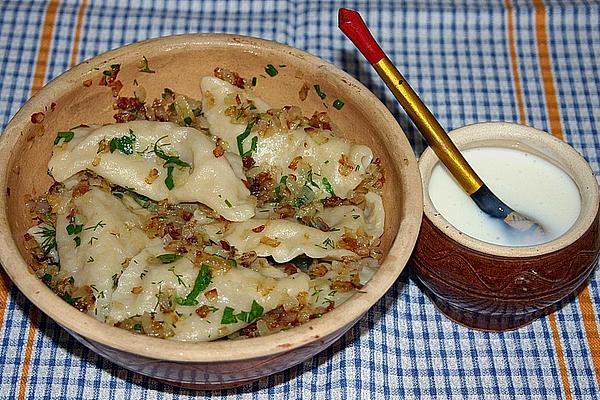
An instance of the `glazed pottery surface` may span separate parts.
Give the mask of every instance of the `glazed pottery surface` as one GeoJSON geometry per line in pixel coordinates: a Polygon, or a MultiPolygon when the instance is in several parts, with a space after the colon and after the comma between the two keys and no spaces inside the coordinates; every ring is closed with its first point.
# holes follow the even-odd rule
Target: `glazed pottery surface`
{"type": "Polygon", "coordinates": [[[599,198],[596,177],[586,161],[571,147],[548,134],[533,128],[510,123],[492,122],[469,125],[449,133],[460,150],[479,147],[506,147],[528,152],[547,159],[568,173],[578,187],[581,198],[581,212],[575,223],[565,234],[553,241],[531,247],[510,247],[491,244],[469,237],[453,227],[436,211],[428,194],[428,180],[438,159],[428,148],[419,161],[424,191],[424,219],[414,254],[414,271],[425,291],[445,314],[464,325],[483,330],[504,330],[517,328],[552,310],[554,305],[579,288],[586,280],[596,264],[600,247],[599,228],[599,198]]]}

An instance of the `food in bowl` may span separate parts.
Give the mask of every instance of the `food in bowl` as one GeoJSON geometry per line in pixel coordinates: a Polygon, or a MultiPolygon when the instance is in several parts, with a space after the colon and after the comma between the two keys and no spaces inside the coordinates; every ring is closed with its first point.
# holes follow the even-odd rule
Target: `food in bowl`
{"type": "Polygon", "coordinates": [[[99,320],[141,334],[185,341],[197,341],[260,336],[286,329],[318,317],[355,294],[376,271],[381,253],[379,246],[385,215],[380,193],[384,180],[383,168],[367,146],[355,144],[337,136],[325,112],[305,118],[298,107],[289,106],[273,110],[257,96],[239,75],[217,68],[215,76],[202,78],[202,100],[195,100],[166,89],[161,97],[147,106],[142,98],[117,103],[116,124],[83,126],[57,133],[47,172],[57,181],[46,194],[30,202],[30,208],[38,223],[26,233],[26,243],[36,259],[36,274],[65,301],[99,320]]]}

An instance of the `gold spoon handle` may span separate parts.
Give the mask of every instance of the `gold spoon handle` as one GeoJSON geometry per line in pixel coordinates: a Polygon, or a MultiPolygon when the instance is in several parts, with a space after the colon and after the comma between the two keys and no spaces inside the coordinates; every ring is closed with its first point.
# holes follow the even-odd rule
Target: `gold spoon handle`
{"type": "Polygon", "coordinates": [[[485,184],[467,162],[441,125],[385,54],[373,37],[361,17],[356,11],[342,8],[339,12],[339,27],[365,56],[394,95],[413,122],[426,139],[428,143],[438,157],[467,193],[471,195],[481,188],[485,184]]]}

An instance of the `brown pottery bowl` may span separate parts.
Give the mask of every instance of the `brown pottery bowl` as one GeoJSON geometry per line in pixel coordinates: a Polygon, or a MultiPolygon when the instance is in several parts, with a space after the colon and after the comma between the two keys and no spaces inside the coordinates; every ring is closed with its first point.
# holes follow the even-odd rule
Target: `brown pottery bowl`
{"type": "Polygon", "coordinates": [[[577,186],[581,197],[581,211],[575,223],[565,234],[554,240],[540,245],[524,247],[501,246],[480,241],[458,231],[435,209],[430,198],[428,182],[438,159],[429,147],[419,160],[424,192],[424,216],[421,230],[414,252],[414,272],[424,289],[442,312],[455,321],[476,329],[497,331],[513,329],[529,323],[538,317],[551,311],[554,305],[579,288],[586,280],[596,264],[600,247],[599,232],[599,193],[595,175],[585,160],[570,146],[546,133],[530,127],[509,123],[492,122],[475,124],[457,129],[450,135],[460,150],[489,146],[517,148],[549,160],[568,174],[577,186]]]}
{"type": "Polygon", "coordinates": [[[217,34],[192,34],[160,38],[133,44],[99,55],[75,67],[48,84],[27,102],[8,124],[0,140],[0,258],[4,268],[17,287],[40,309],[86,346],[122,367],[181,386],[212,389],[238,385],[286,369],[307,359],[329,346],[356,323],[370,307],[384,295],[402,271],[414,247],[422,217],[422,192],[417,163],[412,150],[401,129],[384,105],[357,80],[325,61],[299,50],[269,41],[246,37],[217,34]],[[386,212],[385,231],[382,241],[384,260],[378,271],[364,289],[338,308],[299,327],[265,337],[244,340],[189,343],[148,337],[106,325],[73,308],[47,288],[29,269],[31,258],[24,246],[24,233],[32,224],[25,201],[46,192],[52,182],[46,171],[56,133],[81,124],[102,124],[114,122],[113,98],[110,87],[99,85],[104,70],[110,69],[112,64],[120,64],[121,96],[133,96],[133,80],[146,89],[148,99],[158,98],[165,87],[195,98],[201,98],[200,77],[213,74],[215,66],[227,68],[249,78],[257,77],[256,93],[272,106],[299,105],[308,116],[317,111],[328,111],[333,123],[342,135],[371,147],[385,167],[386,181],[383,197],[386,212]],[[139,63],[145,56],[155,73],[141,73],[139,63]],[[299,92],[305,82],[311,89],[306,101],[299,101],[299,92]],[[277,66],[279,74],[273,78],[267,75],[265,68],[269,63],[277,66]],[[314,83],[328,96],[323,101],[312,90],[314,83]],[[332,107],[333,99],[341,99],[346,103],[340,111],[332,107]]]}

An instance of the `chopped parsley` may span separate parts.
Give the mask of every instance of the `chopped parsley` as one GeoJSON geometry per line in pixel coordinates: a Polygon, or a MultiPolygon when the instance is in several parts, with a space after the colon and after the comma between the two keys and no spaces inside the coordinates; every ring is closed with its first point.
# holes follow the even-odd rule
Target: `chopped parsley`
{"type": "MultiPolygon", "coordinates": [[[[75,218],[76,217],[71,217],[71,218],[68,225],[66,226],[66,230],[69,235],[77,235],[81,233],[83,229],[83,224],[77,224],[75,218]]],[[[76,247],[80,246],[81,242],[81,240],[80,236],[73,237],[76,247]]]]}
{"type": "Polygon", "coordinates": [[[186,297],[185,299],[178,297],[175,298],[176,303],[180,305],[189,306],[193,306],[198,304],[197,297],[203,290],[205,290],[212,281],[211,273],[207,264],[202,264],[201,268],[195,280],[194,285],[190,293],[186,297]]]}
{"type": "Polygon", "coordinates": [[[166,253],[167,254],[163,254],[156,256],[156,257],[161,263],[166,264],[172,263],[182,258],[182,256],[181,255],[166,253]]]}
{"type": "Polygon", "coordinates": [[[189,126],[192,122],[192,118],[188,116],[186,116],[183,120],[185,124],[189,126]]]}
{"type": "Polygon", "coordinates": [[[63,298],[68,304],[73,305],[76,301],[80,299],[82,297],[73,297],[67,292],[65,292],[63,296],[63,298]]]}
{"type": "Polygon", "coordinates": [[[278,73],[277,69],[271,64],[268,64],[265,69],[265,71],[269,76],[273,77],[277,75],[278,73]]]}
{"type": "Polygon", "coordinates": [[[134,151],[134,146],[136,139],[136,137],[131,129],[129,129],[129,134],[124,136],[119,137],[115,137],[110,140],[109,148],[111,153],[117,150],[126,155],[131,155],[134,151]]]}
{"type": "Polygon", "coordinates": [[[169,190],[172,190],[173,189],[175,185],[174,186],[173,174],[174,166],[170,165],[168,166],[167,167],[167,176],[164,181],[165,184],[169,190]]]}
{"type": "Polygon", "coordinates": [[[314,84],[314,88],[317,94],[321,99],[325,99],[327,95],[326,94],[326,93],[321,90],[320,85],[316,84],[315,86],[314,84]]]}
{"type": "Polygon", "coordinates": [[[59,143],[62,139],[64,143],[70,142],[74,137],[74,132],[70,131],[61,131],[63,132],[58,132],[58,133],[54,141],[54,145],[60,144],[59,143]]]}
{"type": "Polygon", "coordinates": [[[341,100],[340,99],[336,99],[333,103],[333,107],[337,109],[337,110],[341,110],[343,107],[345,103],[341,100]]]}
{"type": "Polygon", "coordinates": [[[227,199],[224,200],[224,201],[227,206],[227,207],[232,208],[232,206],[231,202],[227,199]]]}
{"type": "Polygon", "coordinates": [[[237,314],[234,314],[234,309],[230,307],[225,307],[221,321],[221,324],[232,324],[238,322],[243,322],[250,323],[257,319],[263,315],[264,308],[254,300],[253,300],[250,311],[241,311],[237,314]]]}
{"type": "Polygon", "coordinates": [[[254,86],[256,86],[257,82],[257,78],[255,77],[253,77],[251,81],[251,85],[254,86]]]}
{"type": "Polygon", "coordinates": [[[221,324],[232,324],[237,322],[237,318],[234,314],[234,309],[228,306],[227,305],[224,309],[223,315],[221,320],[221,324]]]}
{"type": "Polygon", "coordinates": [[[164,181],[165,184],[170,191],[174,188],[173,172],[175,166],[191,168],[191,165],[186,162],[182,160],[176,155],[169,155],[164,152],[162,147],[168,144],[159,144],[160,141],[168,136],[163,136],[157,140],[157,141],[154,145],[154,150],[153,150],[157,157],[165,160],[163,167],[167,167],[167,176],[164,181]]]}

